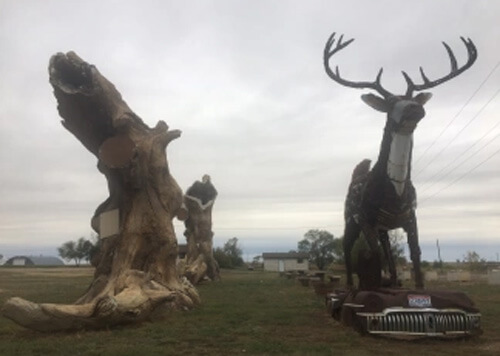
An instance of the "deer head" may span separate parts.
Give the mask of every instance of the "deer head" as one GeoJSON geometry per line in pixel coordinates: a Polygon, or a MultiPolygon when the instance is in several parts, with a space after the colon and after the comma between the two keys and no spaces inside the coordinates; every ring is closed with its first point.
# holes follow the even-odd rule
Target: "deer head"
{"type": "Polygon", "coordinates": [[[416,85],[406,72],[402,72],[407,84],[407,89],[405,95],[395,95],[383,88],[381,84],[382,67],[378,73],[374,82],[355,82],[347,80],[341,77],[337,66],[334,72],[330,67],[329,63],[332,56],[350,44],[354,39],[343,42],[343,36],[341,36],[335,45],[335,32],[329,38],[325,46],[323,59],[325,69],[330,78],[342,85],[355,88],[370,89],[375,91],[380,95],[365,94],[361,97],[364,102],[376,110],[387,113],[386,129],[379,158],[377,164],[387,176],[394,186],[396,193],[400,196],[404,194],[410,176],[411,154],[413,142],[413,133],[418,123],[425,115],[424,104],[431,98],[431,94],[423,92],[414,96],[414,92],[430,89],[457,76],[472,66],[477,57],[477,51],[472,41],[468,39],[461,38],[466,47],[468,54],[468,61],[459,68],[455,57],[450,47],[443,42],[450,59],[451,65],[450,73],[438,79],[430,81],[421,67],[420,71],[423,83],[416,85]]]}
{"type": "Polygon", "coordinates": [[[361,97],[364,102],[376,110],[387,113],[388,119],[388,123],[394,131],[403,134],[411,134],[415,129],[417,124],[425,115],[424,104],[431,98],[432,94],[423,92],[414,96],[414,92],[417,92],[431,88],[443,83],[457,76],[472,66],[477,57],[477,51],[475,46],[470,39],[461,38],[466,47],[468,54],[468,59],[466,63],[459,68],[455,57],[450,47],[444,41],[443,44],[450,58],[451,68],[450,73],[436,80],[430,81],[420,66],[420,71],[423,83],[416,85],[407,73],[403,71],[402,73],[407,83],[407,92],[403,95],[395,95],[383,88],[381,84],[381,79],[383,68],[380,69],[374,82],[355,82],[347,80],[341,77],[337,65],[334,72],[330,67],[329,61],[333,55],[349,45],[354,39],[343,42],[343,36],[342,34],[335,45],[335,32],[329,38],[325,46],[323,59],[325,69],[329,77],[338,83],[345,86],[354,88],[369,89],[376,91],[380,96],[372,94],[365,94],[361,97]]]}

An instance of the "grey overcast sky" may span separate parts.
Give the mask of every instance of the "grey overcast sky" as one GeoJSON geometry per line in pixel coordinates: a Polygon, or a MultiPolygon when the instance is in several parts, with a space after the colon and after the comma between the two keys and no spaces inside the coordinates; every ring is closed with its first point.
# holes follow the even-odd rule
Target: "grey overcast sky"
{"type": "MultiPolygon", "coordinates": [[[[431,90],[434,96],[426,106],[427,114],[415,132],[413,175],[419,198],[418,216],[423,259],[436,260],[435,244],[439,238],[445,260],[461,258],[468,248],[477,250],[484,259],[496,260],[500,251],[500,114],[500,44],[500,2],[486,0],[358,1],[202,1],[127,1],[0,0],[0,253],[9,256],[16,254],[56,254],[56,248],[67,240],[90,236],[90,218],[98,204],[108,197],[104,178],[96,169],[96,158],[61,126],[46,69],[51,55],[72,50],[99,69],[116,86],[132,109],[151,127],[160,119],[184,133],[167,148],[171,171],[184,190],[207,172],[219,192],[214,211],[215,245],[222,245],[229,237],[238,236],[246,255],[293,249],[309,228],[327,229],[337,237],[343,234],[343,204],[352,169],[363,157],[376,160],[386,116],[371,109],[358,98],[367,91],[342,87],[328,78],[322,66],[322,50],[332,31],[357,39],[331,62],[340,66],[343,76],[353,80],[373,80],[380,66],[384,68],[382,83],[391,92],[403,93],[406,87],[401,69],[420,82],[418,67],[423,66],[431,79],[447,74],[450,62],[441,41],[448,42],[461,64],[468,57],[459,36],[471,37],[478,49],[479,58],[472,68],[456,78],[431,90]]],[[[175,223],[179,243],[184,242],[182,223],[175,223]]]]}

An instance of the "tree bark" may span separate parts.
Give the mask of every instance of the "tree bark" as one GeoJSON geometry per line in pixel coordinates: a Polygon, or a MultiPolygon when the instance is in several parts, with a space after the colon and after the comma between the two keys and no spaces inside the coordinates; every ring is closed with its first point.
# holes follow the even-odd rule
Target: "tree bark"
{"type": "Polygon", "coordinates": [[[101,248],[93,281],[84,295],[73,304],[65,305],[33,303],[19,298],[10,298],[3,307],[3,315],[26,327],[41,331],[67,330],[86,328],[101,328],[119,324],[135,322],[160,315],[165,310],[190,308],[200,301],[198,293],[191,283],[184,278],[180,278],[176,265],[178,247],[172,222],[175,216],[182,215],[183,193],[169,171],[166,153],[167,145],[182,134],[177,130],[170,130],[165,122],[159,121],[154,128],[150,128],[130,109],[114,86],[95,67],[83,61],[73,52],[56,54],[50,59],[49,72],[63,126],[79,139],[86,148],[98,158],[98,168],[105,176],[108,182],[109,196],[95,211],[91,224],[101,237],[101,248]],[[118,211],[117,232],[107,237],[101,234],[103,213],[118,211]]]}
{"type": "Polygon", "coordinates": [[[187,255],[186,269],[184,274],[193,284],[197,284],[206,277],[211,280],[220,280],[219,268],[217,263],[213,256],[213,241],[212,220],[212,211],[217,193],[216,189],[212,184],[208,175],[204,175],[202,182],[197,181],[188,189],[184,197],[184,203],[188,212],[188,217],[185,221],[185,225],[186,229],[184,233],[186,237],[188,250],[187,255]]]}

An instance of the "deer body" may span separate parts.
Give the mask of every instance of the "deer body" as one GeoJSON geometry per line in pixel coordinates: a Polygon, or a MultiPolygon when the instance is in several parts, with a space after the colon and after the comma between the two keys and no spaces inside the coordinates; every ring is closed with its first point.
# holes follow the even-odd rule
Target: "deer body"
{"type": "MultiPolygon", "coordinates": [[[[380,241],[385,258],[388,264],[392,285],[397,284],[396,277],[395,264],[390,249],[388,231],[400,227],[407,231],[411,257],[414,267],[417,287],[423,287],[420,269],[420,253],[415,213],[416,205],[416,195],[414,187],[411,181],[411,160],[413,144],[413,131],[420,120],[424,117],[425,113],[423,106],[430,98],[430,94],[421,94],[413,100],[406,100],[398,98],[390,99],[396,104],[384,107],[387,111],[387,119],[378,158],[372,170],[368,171],[369,166],[365,168],[364,176],[360,176],[358,185],[353,192],[349,192],[346,201],[346,222],[344,234],[344,247],[348,284],[352,285],[351,249],[362,231],[372,251],[367,257],[366,251],[362,251],[363,255],[356,257],[361,263],[358,267],[358,273],[360,277],[360,289],[373,289],[381,286],[380,270],[381,270],[379,250],[375,242],[380,241]]],[[[363,100],[369,105],[381,109],[376,105],[378,100],[375,96],[363,96],[363,100]]]]}
{"type": "Polygon", "coordinates": [[[425,115],[424,105],[431,97],[431,93],[420,93],[414,96],[413,92],[431,88],[460,74],[472,65],[478,56],[472,40],[462,39],[467,49],[469,57],[465,65],[458,69],[456,60],[448,45],[444,43],[451,61],[451,73],[437,80],[431,82],[420,68],[423,84],[415,85],[409,76],[403,71],[408,86],[406,94],[402,96],[397,96],[384,89],[380,82],[382,71],[381,68],[374,82],[352,82],[340,77],[338,66],[334,72],[329,65],[330,57],[351,43],[353,39],[343,42],[342,35],[334,48],[335,32],[327,42],[324,52],[324,64],[327,74],[335,81],[343,85],[356,88],[365,88],[374,90],[381,95],[365,94],[361,97],[364,102],[376,110],[387,114],[383,137],[377,161],[370,171],[370,161],[366,159],[357,165],[353,172],[345,204],[344,253],[348,286],[353,286],[352,273],[351,252],[358,237],[363,234],[370,248],[369,251],[359,251],[357,271],[360,289],[375,289],[381,287],[381,257],[379,253],[379,242],[387,261],[390,274],[390,286],[396,286],[397,280],[396,269],[389,242],[388,231],[401,227],[406,231],[415,277],[416,288],[423,288],[423,279],[420,267],[420,251],[418,237],[416,214],[416,192],[411,180],[411,162],[413,143],[413,133],[418,123],[425,115]]]}

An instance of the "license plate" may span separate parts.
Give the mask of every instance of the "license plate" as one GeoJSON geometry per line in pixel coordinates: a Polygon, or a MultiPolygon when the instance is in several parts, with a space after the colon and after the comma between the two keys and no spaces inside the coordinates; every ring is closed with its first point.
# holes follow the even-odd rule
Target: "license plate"
{"type": "Polygon", "coordinates": [[[431,297],[428,295],[408,295],[408,303],[409,307],[414,307],[421,308],[430,307],[432,306],[431,301],[431,297]]]}

